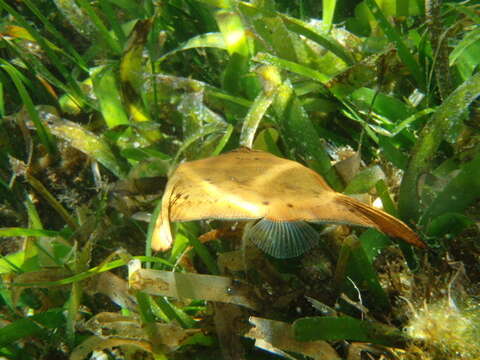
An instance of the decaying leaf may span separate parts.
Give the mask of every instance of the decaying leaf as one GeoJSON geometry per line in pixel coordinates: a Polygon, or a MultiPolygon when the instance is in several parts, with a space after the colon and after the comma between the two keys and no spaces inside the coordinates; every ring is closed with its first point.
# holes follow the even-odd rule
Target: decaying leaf
{"type": "Polygon", "coordinates": [[[360,152],[355,152],[349,149],[342,149],[342,151],[339,151],[338,155],[341,159],[335,164],[335,168],[342,178],[347,185],[355,176],[360,170],[361,162],[360,152]]]}
{"type": "Polygon", "coordinates": [[[43,288],[47,287],[45,283],[53,282],[61,279],[66,277],[71,274],[67,270],[60,268],[53,268],[46,270],[34,271],[21,274],[15,276],[12,285],[12,299],[15,304],[20,297],[21,293],[27,288],[43,288]]]}
{"type": "Polygon", "coordinates": [[[363,358],[362,355],[364,353],[371,353],[381,357],[385,359],[399,359],[392,354],[390,349],[377,344],[373,344],[363,343],[354,342],[349,345],[348,350],[347,356],[347,360],[360,360],[363,358]]]}
{"type": "Polygon", "coordinates": [[[69,359],[72,360],[81,360],[86,359],[88,355],[92,352],[96,350],[100,350],[120,346],[127,346],[134,347],[140,350],[143,350],[147,352],[152,352],[152,347],[150,343],[144,340],[129,339],[119,338],[103,338],[95,335],[88,338],[83,342],[76,347],[72,352],[69,359]]]}
{"type": "MultiPolygon", "coordinates": [[[[138,318],[131,316],[126,316],[116,313],[104,312],[96,315],[87,321],[84,325],[85,329],[95,334],[87,339],[76,347],[71,355],[70,360],[78,360],[85,359],[90,352],[118,346],[127,346],[134,347],[147,352],[152,352],[152,344],[148,339],[147,333],[141,322],[138,318]]],[[[174,351],[190,336],[200,331],[196,329],[184,329],[174,323],[167,324],[161,323],[156,323],[157,331],[161,336],[155,340],[167,351],[174,351]]]]}
{"type": "Polygon", "coordinates": [[[298,256],[309,250],[317,243],[318,233],[308,222],[330,223],[344,223],[376,228],[391,236],[400,238],[409,243],[421,247],[426,247],[416,233],[405,224],[391,215],[334,191],[318,173],[296,162],[278,157],[262,151],[241,148],[222,155],[201,160],[184,163],[177,168],[169,180],[162,201],[162,212],[156,222],[152,245],[154,250],[166,250],[171,247],[172,239],[169,221],[187,221],[211,219],[238,220],[255,220],[246,230],[246,237],[251,240],[264,251],[277,258],[286,258],[298,256]]]}
{"type": "Polygon", "coordinates": [[[142,291],[148,294],[173,297],[180,299],[199,299],[240,305],[256,310],[259,306],[254,296],[253,291],[248,284],[238,283],[227,277],[200,274],[184,273],[157,270],[145,269],[140,268],[138,262],[134,260],[129,264],[129,284],[131,288],[142,291]]]}
{"type": "Polygon", "coordinates": [[[73,147],[99,162],[100,163],[121,179],[125,178],[125,166],[115,155],[110,148],[107,142],[78,124],[68,120],[60,118],[53,114],[48,112],[42,112],[41,115],[43,120],[45,121],[53,135],[65,140],[73,147]]]}
{"type": "Polygon", "coordinates": [[[245,360],[245,350],[242,343],[240,333],[246,331],[244,321],[244,310],[238,306],[230,304],[224,304],[217,302],[214,303],[215,313],[214,319],[217,336],[224,360],[245,360]]]}
{"type": "MultiPolygon", "coordinates": [[[[118,313],[104,312],[98,314],[87,321],[86,328],[96,335],[103,337],[119,337],[142,340],[148,340],[148,336],[142,323],[138,318],[130,316],[125,316],[118,313]]],[[[171,351],[179,347],[184,340],[190,335],[200,330],[186,330],[176,323],[157,323],[156,326],[161,337],[158,342],[165,346],[171,351]]]]}
{"type": "Polygon", "coordinates": [[[105,272],[98,275],[98,277],[94,278],[95,283],[92,287],[93,292],[97,293],[101,293],[107,296],[115,303],[120,306],[124,308],[130,309],[134,309],[136,305],[136,301],[134,296],[128,292],[128,285],[127,281],[114,274],[111,272],[105,272]]]}
{"type": "Polygon", "coordinates": [[[318,341],[302,342],[295,340],[292,327],[290,324],[283,322],[256,317],[250,317],[250,323],[255,326],[244,336],[254,339],[256,346],[275,353],[279,353],[279,349],[293,352],[312,357],[313,359],[332,360],[341,359],[331,345],[324,341],[318,341]]]}
{"type": "Polygon", "coordinates": [[[229,272],[238,271],[245,271],[245,257],[238,251],[232,251],[220,253],[217,260],[220,270],[228,269],[229,272]]]}

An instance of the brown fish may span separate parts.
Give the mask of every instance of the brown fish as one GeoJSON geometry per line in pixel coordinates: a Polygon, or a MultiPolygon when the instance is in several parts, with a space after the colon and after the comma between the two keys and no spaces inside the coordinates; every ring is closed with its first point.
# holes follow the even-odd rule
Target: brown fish
{"type": "Polygon", "coordinates": [[[416,233],[409,228],[406,224],[392,216],[333,190],[319,174],[297,162],[277,157],[269,153],[243,148],[217,156],[181,164],[174,172],[169,180],[162,199],[162,211],[156,222],[152,243],[153,250],[166,250],[171,247],[172,239],[170,221],[187,221],[213,219],[230,220],[252,220],[256,222],[248,228],[246,236],[265,252],[277,258],[287,258],[301,255],[317,244],[319,233],[307,223],[339,223],[373,227],[393,237],[400,238],[413,245],[420,247],[426,247],[416,233]]]}

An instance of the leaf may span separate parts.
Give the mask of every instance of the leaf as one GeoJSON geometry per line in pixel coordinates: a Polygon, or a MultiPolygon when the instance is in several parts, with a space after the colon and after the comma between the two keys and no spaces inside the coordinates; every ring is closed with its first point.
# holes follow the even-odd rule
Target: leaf
{"type": "Polygon", "coordinates": [[[232,6],[233,5],[231,0],[198,0],[198,1],[213,7],[220,8],[231,8],[232,6]]]}
{"type": "Polygon", "coordinates": [[[45,336],[48,338],[49,333],[46,329],[53,329],[63,327],[65,320],[62,309],[58,309],[56,310],[51,310],[21,319],[15,321],[10,324],[0,328],[0,347],[8,346],[18,340],[28,337],[41,337],[45,336]]]}
{"type": "Polygon", "coordinates": [[[332,167],[328,153],[325,150],[308,115],[302,107],[298,99],[295,95],[290,82],[286,79],[278,89],[278,95],[272,106],[277,116],[279,124],[282,129],[281,133],[285,142],[286,142],[290,149],[297,153],[306,160],[310,167],[321,174],[334,189],[339,189],[342,187],[340,179],[332,167]]]}
{"type": "Polygon", "coordinates": [[[67,81],[68,85],[61,84],[63,88],[65,88],[67,92],[73,92],[74,95],[80,98],[84,98],[84,96],[78,85],[76,81],[73,77],[71,73],[66,67],[63,62],[57,55],[50,47],[45,39],[36,29],[31,23],[32,22],[26,20],[21,14],[16,11],[3,0],[0,0],[0,7],[4,9],[9,14],[13,16],[20,26],[24,27],[46,53],[48,58],[67,81]]]}
{"type": "MultiPolygon", "coordinates": [[[[25,268],[25,252],[22,251],[14,253],[3,256],[0,260],[0,274],[8,274],[22,271],[22,267],[23,268],[28,271],[35,270],[30,268],[25,268]]],[[[36,268],[38,269],[38,265],[36,268]]]]}
{"type": "Polygon", "coordinates": [[[416,81],[418,86],[422,89],[425,89],[425,84],[426,80],[422,74],[420,66],[412,55],[404,42],[396,30],[392,26],[387,19],[380,8],[374,0],[365,0],[365,3],[377,21],[387,37],[391,42],[395,43],[399,56],[410,71],[416,81]]]}
{"type": "MultiPolygon", "coordinates": [[[[121,259],[113,261],[109,261],[107,257],[107,261],[98,266],[91,268],[86,271],[69,277],[65,277],[59,280],[51,281],[36,281],[35,275],[30,275],[26,277],[27,281],[31,278],[33,282],[22,283],[17,281],[14,286],[27,287],[43,287],[45,288],[53,286],[60,286],[69,284],[80,281],[107,271],[121,267],[126,265],[130,259],[121,259]]],[[[171,269],[174,265],[166,260],[156,257],[138,256],[132,258],[142,261],[160,263],[166,266],[171,269]]],[[[56,274],[45,274],[45,276],[53,276],[56,274]]],[[[44,273],[40,273],[38,276],[42,277],[44,273]]],[[[51,269],[49,273],[52,273],[51,269]]],[[[32,274],[31,272],[27,274],[32,274]]]]}
{"type": "Polygon", "coordinates": [[[389,96],[369,88],[362,87],[357,89],[349,96],[354,103],[366,112],[371,108],[374,112],[387,118],[389,121],[394,122],[404,119],[404,117],[412,114],[413,109],[395,97],[389,96]]]}
{"type": "Polygon", "coordinates": [[[256,137],[254,143],[253,148],[256,149],[265,151],[273,154],[277,156],[281,156],[281,152],[276,143],[279,137],[279,133],[276,129],[272,128],[267,128],[260,131],[256,137]]]}
{"type": "Polygon", "coordinates": [[[145,82],[143,68],[143,64],[144,60],[143,55],[148,36],[152,26],[152,18],[137,21],[134,28],[131,33],[125,49],[122,54],[119,66],[119,74],[122,97],[127,109],[127,113],[131,116],[131,119],[137,122],[147,121],[151,119],[145,108],[143,100],[141,95],[143,92],[142,88],[145,82]]]}
{"type": "Polygon", "coordinates": [[[323,340],[328,341],[335,341],[344,340],[368,342],[390,346],[400,343],[403,339],[403,335],[401,331],[383,324],[369,321],[365,321],[345,316],[339,317],[320,317],[302,318],[295,321],[293,327],[296,339],[303,341],[323,340]]]}
{"type": "Polygon", "coordinates": [[[89,70],[93,81],[95,95],[96,95],[100,104],[100,109],[104,119],[108,127],[111,128],[124,124],[128,125],[130,123],[123,107],[120,96],[115,75],[117,73],[115,68],[110,66],[111,67],[98,67],[89,70]]]}
{"type": "Polygon", "coordinates": [[[194,148],[192,145],[203,140],[203,151],[208,154],[203,154],[198,151],[198,149],[192,150],[189,155],[198,158],[198,157],[207,156],[212,153],[214,153],[219,145],[221,146],[225,138],[231,131],[230,127],[225,124],[208,124],[203,126],[196,132],[192,134],[184,140],[177,153],[173,162],[173,164],[178,164],[182,156],[190,147],[194,148]]]}
{"type": "MultiPolygon", "coordinates": [[[[24,28],[16,25],[9,25],[5,27],[4,34],[18,39],[24,39],[33,42],[35,42],[35,38],[24,28]]],[[[58,51],[62,51],[52,43],[47,40],[46,39],[46,42],[53,50],[58,51]]],[[[29,1],[28,0],[25,2],[29,3],[29,1]]],[[[32,5],[31,3],[28,5],[32,5]]]]}
{"type": "Polygon", "coordinates": [[[453,238],[459,235],[462,231],[471,226],[476,224],[475,222],[467,216],[459,213],[451,212],[447,212],[431,220],[426,230],[426,235],[433,237],[446,237],[449,239],[453,238]]]}
{"type": "Polygon", "coordinates": [[[316,31],[312,29],[306,24],[302,21],[286,15],[279,14],[282,18],[286,26],[289,30],[297,33],[304,36],[309,39],[317,43],[323,47],[330,51],[342,60],[349,65],[353,65],[355,62],[355,60],[351,53],[340,44],[334,39],[328,36],[320,34],[316,31]]]}
{"type": "MultiPolygon", "coordinates": [[[[141,325],[141,334],[145,334],[146,339],[148,339],[152,345],[152,349],[154,354],[162,355],[164,349],[160,349],[159,344],[160,346],[160,332],[155,322],[155,317],[153,313],[152,308],[150,304],[152,301],[150,296],[142,292],[138,291],[135,294],[137,302],[141,325]]],[[[138,338],[139,336],[134,335],[135,338],[138,338]]]]}
{"type": "Polygon", "coordinates": [[[392,241],[385,235],[374,229],[367,229],[359,238],[359,240],[366,256],[370,263],[373,264],[375,260],[381,253],[384,248],[391,245],[392,241]]]}
{"type": "Polygon", "coordinates": [[[212,152],[212,156],[215,156],[221,153],[229,141],[231,136],[233,133],[234,128],[232,125],[228,124],[223,136],[221,136],[215,148],[212,152]]]}
{"type": "Polygon", "coordinates": [[[196,253],[200,258],[203,262],[211,274],[216,274],[214,275],[220,274],[217,264],[207,247],[202,243],[198,239],[197,235],[188,230],[188,227],[181,224],[178,227],[178,231],[188,238],[190,244],[194,249],[196,253]]]}
{"type": "Polygon", "coordinates": [[[393,142],[392,138],[380,135],[378,137],[379,141],[379,145],[385,158],[398,168],[403,170],[406,169],[408,163],[408,159],[406,155],[401,152],[401,150],[397,148],[393,142]]]}
{"type": "Polygon", "coordinates": [[[480,41],[472,44],[461,53],[456,61],[456,68],[460,74],[462,79],[466,80],[475,73],[475,71],[478,66],[480,61],[477,55],[480,50],[480,41]]]}
{"type": "Polygon", "coordinates": [[[246,19],[250,21],[257,37],[265,44],[269,44],[271,54],[292,62],[299,62],[299,50],[304,45],[297,42],[298,38],[294,33],[290,33],[286,27],[279,14],[272,10],[271,4],[263,3],[258,3],[258,7],[252,4],[242,3],[239,8],[246,19]]]}
{"type": "MultiPolygon", "coordinates": [[[[43,24],[50,34],[51,34],[58,40],[62,48],[68,51],[63,51],[64,54],[68,57],[72,57],[78,66],[86,72],[88,67],[85,61],[79,53],[75,49],[69,41],[62,35],[61,31],[58,30],[53,23],[49,21],[48,17],[43,14],[41,9],[36,6],[32,0],[23,1],[28,7],[43,24]]],[[[53,49],[57,50],[62,51],[62,50],[58,48],[47,40],[45,38],[45,42],[53,49]]]]}
{"type": "Polygon", "coordinates": [[[87,358],[89,354],[96,350],[101,350],[110,348],[118,346],[128,346],[136,348],[147,352],[152,354],[152,346],[148,341],[135,339],[116,338],[110,337],[105,339],[104,337],[94,336],[89,337],[76,347],[73,350],[70,356],[69,360],[83,360],[87,358]]]}
{"type": "Polygon", "coordinates": [[[166,297],[161,297],[157,296],[157,297],[152,298],[152,304],[151,302],[152,310],[158,318],[158,313],[156,305],[158,306],[158,310],[162,313],[163,317],[166,317],[165,321],[170,322],[177,322],[184,328],[192,328],[196,325],[196,321],[180,308],[171,303],[166,297]]]}
{"type": "Polygon", "coordinates": [[[433,219],[443,214],[453,212],[460,213],[471,204],[480,198],[480,148],[477,147],[477,153],[473,160],[463,165],[460,171],[436,197],[430,206],[424,212],[421,220],[421,224],[426,224],[433,219]]]}
{"type": "Polygon", "coordinates": [[[131,288],[153,295],[173,297],[180,299],[198,299],[210,301],[217,301],[227,303],[231,303],[247,307],[253,309],[257,309],[258,305],[251,289],[249,285],[241,283],[237,285],[233,283],[231,278],[213,275],[208,275],[188,273],[182,273],[166,271],[145,269],[141,269],[136,263],[132,263],[129,267],[129,283],[131,288]]]}
{"type": "MultiPolygon", "coordinates": [[[[138,179],[151,179],[156,178],[160,176],[167,176],[170,168],[171,168],[171,162],[159,159],[149,159],[151,160],[140,161],[137,165],[133,166],[129,174],[129,178],[133,180],[138,179]]],[[[131,183],[136,190],[141,190],[136,187],[138,183],[133,182],[131,183]]],[[[161,182],[155,186],[158,191],[158,186],[161,182]]]]}
{"type": "Polygon", "coordinates": [[[344,191],[345,194],[360,194],[369,192],[375,185],[378,181],[387,179],[382,169],[377,165],[366,168],[361,171],[351,180],[347,186],[344,191]]]}
{"type": "Polygon", "coordinates": [[[168,324],[152,322],[150,324],[153,331],[159,335],[153,339],[149,339],[148,331],[143,323],[143,321],[136,316],[127,316],[116,313],[102,312],[92,317],[86,322],[85,327],[96,335],[88,338],[74,349],[71,355],[70,359],[83,359],[92,351],[121,346],[131,346],[153,354],[156,359],[164,359],[164,351],[173,352],[190,339],[192,335],[198,334],[199,330],[194,329],[190,330],[185,330],[174,323],[168,324]]]}
{"type": "MultiPolygon", "coordinates": [[[[111,301],[124,309],[135,311],[137,306],[135,297],[129,290],[127,281],[109,271],[107,271],[99,274],[99,275],[92,279],[87,290],[88,294],[95,293],[99,293],[109,297],[111,301]]],[[[78,284],[81,282],[75,282],[72,284],[78,284]]]]}
{"type": "Polygon", "coordinates": [[[71,229],[75,230],[79,227],[75,219],[71,217],[69,213],[63,206],[51,193],[42,183],[31,174],[31,172],[26,172],[25,176],[28,182],[55,210],[63,219],[65,222],[71,229]]]}
{"type": "Polygon", "coordinates": [[[162,56],[158,61],[163,61],[168,57],[173,55],[180,51],[182,51],[197,48],[213,48],[222,49],[226,50],[227,48],[224,38],[223,33],[215,32],[211,33],[201,34],[193,37],[174,50],[170,51],[162,56]]]}
{"type": "Polygon", "coordinates": [[[44,237],[56,237],[61,236],[61,233],[57,231],[38,229],[33,229],[13,227],[11,228],[0,228],[0,237],[12,237],[23,236],[44,237]]]}
{"type": "Polygon", "coordinates": [[[332,77],[321,72],[295,62],[279,58],[270,54],[261,52],[256,55],[253,60],[267,65],[272,65],[298,74],[312,79],[317,81],[323,84],[328,82],[332,77]]]}
{"type": "Polygon", "coordinates": [[[170,100],[172,91],[200,92],[201,91],[205,92],[206,98],[211,102],[215,101],[217,102],[221,101],[222,106],[228,109],[232,112],[237,112],[251,106],[251,101],[248,100],[239,96],[234,96],[222,90],[203,82],[189,78],[167,75],[163,74],[159,74],[148,79],[144,85],[145,92],[147,92],[147,97],[149,96],[154,99],[159,97],[163,100],[167,99],[170,100]]]}
{"type": "Polygon", "coordinates": [[[96,28],[101,39],[107,44],[111,51],[115,54],[120,54],[122,47],[118,39],[115,38],[109,31],[105,25],[102,20],[97,14],[91,4],[86,0],[77,0],[78,5],[84,12],[88,16],[89,20],[93,23],[96,28]]]}
{"type": "Polygon", "coordinates": [[[421,118],[435,111],[435,109],[433,108],[428,108],[421,110],[401,121],[392,131],[392,136],[395,136],[421,118]]]}
{"type": "Polygon", "coordinates": [[[467,32],[464,38],[458,43],[450,54],[449,59],[449,65],[451,66],[455,64],[456,62],[469,47],[475,43],[480,42],[480,28],[478,27],[471,31],[467,32]]]}
{"type": "Polygon", "coordinates": [[[66,339],[71,347],[75,342],[76,336],[76,330],[75,326],[77,322],[78,315],[79,309],[80,311],[82,292],[83,294],[82,288],[79,282],[73,282],[71,288],[70,295],[68,301],[66,305],[66,334],[66,339]]]}
{"type": "Polygon", "coordinates": [[[358,297],[358,291],[367,290],[370,295],[366,304],[367,307],[373,307],[386,310],[390,307],[388,296],[380,285],[377,273],[373,265],[371,255],[377,255],[379,250],[387,244],[382,238],[379,238],[379,234],[373,230],[369,230],[363,234],[360,240],[352,236],[347,238],[343,244],[335,273],[335,282],[340,291],[346,292],[349,297],[354,298],[358,297]],[[368,243],[369,252],[367,253],[363,246],[363,242],[368,243]],[[355,288],[351,285],[353,281],[355,288]]]}
{"type": "Polygon", "coordinates": [[[126,165],[120,159],[115,156],[106,142],[91,132],[85,129],[80,125],[64,119],[56,117],[55,115],[48,113],[41,113],[42,117],[47,121],[50,131],[55,135],[67,141],[75,148],[89,156],[103,165],[119,178],[121,179],[126,176],[126,165]]]}
{"type": "Polygon", "coordinates": [[[6,61],[0,58],[0,68],[1,68],[8,73],[18,92],[22,101],[26,108],[30,118],[34,124],[41,142],[51,154],[56,151],[56,145],[49,131],[40,120],[40,116],[38,111],[34,105],[32,99],[28,93],[23,83],[22,78],[18,70],[6,61]]]}
{"type": "Polygon", "coordinates": [[[324,341],[299,341],[294,337],[292,325],[284,322],[272,320],[251,316],[248,321],[254,326],[244,336],[255,340],[255,346],[279,355],[289,358],[287,354],[278,350],[280,349],[308,356],[316,360],[339,360],[340,358],[332,346],[324,341]]]}
{"type": "Polygon", "coordinates": [[[261,121],[271,104],[276,94],[275,90],[267,92],[264,91],[259,94],[250,108],[243,122],[240,138],[239,142],[240,146],[245,146],[249,148],[252,148],[256,132],[261,121]]]}
{"type": "Polygon", "coordinates": [[[242,89],[242,82],[239,81],[248,70],[248,58],[250,53],[243,23],[239,15],[233,11],[219,10],[215,16],[219,28],[223,36],[227,50],[230,55],[228,64],[223,74],[222,84],[224,89],[233,94],[240,94],[242,89]]]}
{"type": "Polygon", "coordinates": [[[49,284],[56,283],[60,281],[67,276],[70,275],[70,271],[60,267],[55,267],[47,270],[45,267],[43,267],[36,271],[24,272],[14,276],[12,296],[15,302],[17,302],[20,296],[21,292],[28,288],[45,288],[49,287],[49,284]]]}
{"type": "Polygon", "coordinates": [[[324,25],[325,31],[330,32],[332,28],[334,15],[337,1],[335,0],[324,0],[322,3],[323,8],[322,11],[322,18],[324,25]]]}
{"type": "Polygon", "coordinates": [[[436,110],[432,117],[427,124],[422,130],[412,151],[412,155],[400,187],[399,204],[399,212],[402,218],[411,220],[415,220],[420,216],[419,205],[419,200],[417,190],[417,183],[420,175],[428,171],[431,165],[431,160],[436,153],[441,142],[456,123],[468,107],[480,94],[480,73],[477,73],[457,88],[436,110]]]}
{"type": "Polygon", "coordinates": [[[376,183],[375,188],[376,186],[376,191],[382,202],[383,207],[386,212],[393,216],[397,217],[398,213],[389,193],[388,188],[384,180],[380,180],[376,183]]]}

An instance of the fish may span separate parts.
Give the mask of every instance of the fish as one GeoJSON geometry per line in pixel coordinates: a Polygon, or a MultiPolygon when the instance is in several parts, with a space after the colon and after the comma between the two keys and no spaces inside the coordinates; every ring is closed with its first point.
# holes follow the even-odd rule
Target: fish
{"type": "Polygon", "coordinates": [[[282,158],[266,152],[243,147],[214,157],[182,163],[175,170],[169,179],[162,198],[161,212],[155,224],[152,239],[152,248],[156,251],[166,251],[172,246],[171,222],[179,222],[214,219],[228,221],[249,221],[251,225],[246,227],[245,237],[266,253],[276,258],[290,258],[300,256],[318,244],[319,232],[310,224],[319,223],[347,224],[375,228],[392,237],[398,238],[414,246],[425,248],[425,244],[409,226],[395,217],[336,191],[331,188],[321,175],[298,162],[282,158]]]}

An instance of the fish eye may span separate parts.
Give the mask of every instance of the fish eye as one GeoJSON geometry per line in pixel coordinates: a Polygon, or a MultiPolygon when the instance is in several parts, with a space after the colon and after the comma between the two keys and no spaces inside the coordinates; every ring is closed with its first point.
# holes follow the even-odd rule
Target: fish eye
{"type": "Polygon", "coordinates": [[[229,295],[234,295],[235,293],[236,292],[234,288],[230,286],[228,286],[225,290],[225,292],[229,295]]]}
{"type": "Polygon", "coordinates": [[[240,281],[236,279],[232,279],[231,283],[232,284],[225,289],[225,290],[228,295],[234,295],[236,292],[238,288],[241,284],[241,282],[240,281]]]}

